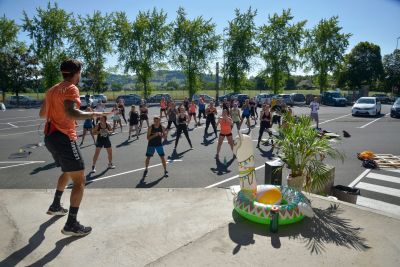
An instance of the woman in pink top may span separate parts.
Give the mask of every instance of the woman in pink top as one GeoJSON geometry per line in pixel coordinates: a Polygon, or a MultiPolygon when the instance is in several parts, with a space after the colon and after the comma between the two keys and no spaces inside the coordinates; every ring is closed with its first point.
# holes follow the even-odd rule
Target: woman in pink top
{"type": "Polygon", "coordinates": [[[192,117],[194,118],[195,123],[195,127],[197,127],[198,123],[196,118],[197,104],[196,106],[195,101],[192,101],[189,105],[189,120],[188,125],[191,121],[192,117]]]}
{"type": "Polygon", "coordinates": [[[232,120],[228,115],[228,111],[229,110],[223,109],[222,115],[219,119],[216,126],[220,125],[220,133],[218,141],[216,157],[218,160],[219,156],[219,153],[223,142],[225,138],[226,137],[230,146],[232,151],[233,151],[233,147],[232,128],[232,124],[233,124],[232,120]]]}
{"type": "Polygon", "coordinates": [[[164,97],[162,97],[160,103],[160,121],[162,118],[162,113],[164,113],[164,114],[167,119],[167,104],[164,97]]]}

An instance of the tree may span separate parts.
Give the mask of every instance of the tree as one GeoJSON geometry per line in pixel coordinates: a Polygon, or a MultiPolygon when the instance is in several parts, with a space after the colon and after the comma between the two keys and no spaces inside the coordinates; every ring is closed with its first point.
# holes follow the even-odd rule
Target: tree
{"type": "Polygon", "coordinates": [[[337,15],[327,20],[323,19],[312,29],[306,32],[306,41],[303,49],[302,54],[306,60],[306,70],[313,70],[316,75],[319,85],[321,93],[327,88],[328,72],[335,72],[342,61],[344,53],[349,43],[350,34],[340,33],[342,28],[338,26],[339,21],[337,15]]]}
{"type": "Polygon", "coordinates": [[[134,22],[129,22],[125,13],[121,12],[116,13],[114,22],[115,26],[115,37],[117,41],[117,49],[119,53],[119,59],[124,62],[125,72],[134,71],[137,77],[137,81],[143,85],[144,93],[144,97],[149,96],[151,91],[150,80],[154,69],[161,64],[165,57],[169,46],[168,41],[170,34],[170,26],[166,24],[167,15],[163,10],[158,11],[154,8],[152,12],[139,12],[134,22]]]}
{"type": "Polygon", "coordinates": [[[295,90],[296,88],[296,83],[294,79],[289,77],[289,79],[288,77],[285,81],[285,89],[288,90],[295,90]]]}
{"type": "Polygon", "coordinates": [[[60,61],[66,58],[64,43],[69,33],[69,28],[72,15],[63,10],[58,7],[56,2],[53,7],[49,1],[46,9],[38,8],[36,9],[37,13],[31,20],[25,11],[23,13],[23,30],[27,31],[32,41],[32,48],[42,66],[42,70],[44,85],[47,89],[62,79],[61,78],[59,68],[60,61]]]}
{"type": "Polygon", "coordinates": [[[72,27],[69,35],[69,39],[71,42],[71,48],[75,57],[81,57],[85,64],[85,70],[83,75],[87,80],[90,87],[95,92],[102,92],[106,90],[105,85],[104,87],[106,77],[104,67],[106,59],[106,55],[112,52],[112,28],[110,23],[111,19],[110,15],[106,14],[103,16],[100,11],[95,11],[92,16],[88,15],[85,17],[80,16],[80,14],[76,20],[71,20],[72,27]]]}
{"type": "Polygon", "coordinates": [[[215,32],[216,25],[209,20],[204,20],[201,16],[191,20],[187,18],[184,10],[181,6],[177,12],[177,16],[173,24],[172,43],[172,47],[171,51],[173,64],[182,69],[186,77],[190,97],[197,91],[196,84],[198,81],[201,73],[208,69],[208,63],[217,50],[219,45],[220,37],[215,32]]]}
{"type": "Polygon", "coordinates": [[[235,92],[240,92],[240,86],[245,76],[246,72],[250,71],[250,60],[257,52],[257,47],[254,38],[256,29],[254,21],[257,11],[250,8],[244,13],[240,13],[240,9],[235,9],[235,18],[231,21],[229,21],[229,27],[225,29],[227,32],[227,37],[224,41],[224,50],[225,64],[223,68],[227,81],[231,86],[235,92]]]}
{"type": "Polygon", "coordinates": [[[383,59],[383,66],[385,74],[385,81],[384,79],[385,87],[386,91],[389,91],[395,87],[397,87],[397,94],[399,94],[400,86],[400,49],[395,49],[393,53],[384,56],[383,59]]]}
{"type": "Polygon", "coordinates": [[[278,93],[281,87],[283,78],[290,73],[290,71],[295,70],[299,63],[296,59],[304,33],[304,27],[307,21],[301,21],[295,24],[289,24],[293,18],[289,8],[288,10],[284,10],[280,16],[276,13],[272,16],[268,16],[268,24],[263,25],[259,28],[259,32],[257,38],[260,45],[260,49],[261,55],[267,66],[265,72],[271,76],[272,82],[272,87],[275,94],[278,93]]]}
{"type": "Polygon", "coordinates": [[[349,85],[353,87],[359,87],[364,84],[366,85],[370,85],[374,82],[383,77],[383,70],[382,59],[379,46],[368,42],[360,42],[354,47],[346,58],[346,76],[348,80],[349,85]]]}
{"type": "Polygon", "coordinates": [[[3,16],[0,20],[0,88],[2,91],[2,97],[4,101],[6,91],[10,88],[10,84],[12,80],[9,74],[10,68],[10,60],[12,57],[11,53],[13,49],[17,43],[17,36],[19,29],[18,25],[16,24],[14,20],[10,20],[3,16]]]}

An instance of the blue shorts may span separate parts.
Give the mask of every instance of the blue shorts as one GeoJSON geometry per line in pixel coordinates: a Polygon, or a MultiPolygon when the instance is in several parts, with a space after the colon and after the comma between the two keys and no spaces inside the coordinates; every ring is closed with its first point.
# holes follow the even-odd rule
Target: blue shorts
{"type": "Polygon", "coordinates": [[[246,118],[247,120],[250,116],[250,114],[247,114],[243,113],[241,117],[242,117],[242,119],[246,118]]]}
{"type": "Polygon", "coordinates": [[[149,146],[147,147],[146,156],[148,157],[152,157],[154,154],[156,150],[158,154],[161,157],[165,155],[164,151],[163,146],[149,146]]]}

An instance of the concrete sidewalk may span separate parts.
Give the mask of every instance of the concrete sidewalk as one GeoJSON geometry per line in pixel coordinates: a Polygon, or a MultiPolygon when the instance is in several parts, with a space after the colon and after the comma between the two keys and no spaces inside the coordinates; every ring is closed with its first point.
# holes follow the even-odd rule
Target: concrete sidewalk
{"type": "MultiPolygon", "coordinates": [[[[93,226],[93,232],[85,238],[65,237],[60,231],[66,221],[66,217],[49,217],[45,213],[53,197],[53,190],[0,190],[0,266],[145,266],[336,266],[400,266],[400,220],[349,204],[330,201],[322,197],[310,196],[316,216],[312,219],[305,218],[302,222],[280,228],[278,233],[271,235],[267,227],[246,221],[233,211],[232,196],[229,190],[221,189],[90,189],[85,191],[85,195],[78,217],[82,224],[93,226]]],[[[63,202],[68,204],[69,192],[63,195],[63,202]]]]}

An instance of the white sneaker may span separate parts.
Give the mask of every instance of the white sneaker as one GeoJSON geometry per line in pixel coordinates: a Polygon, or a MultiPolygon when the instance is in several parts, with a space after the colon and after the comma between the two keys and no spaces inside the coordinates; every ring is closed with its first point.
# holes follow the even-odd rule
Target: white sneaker
{"type": "Polygon", "coordinates": [[[114,169],[117,167],[111,163],[109,163],[108,166],[109,169],[114,169]]]}
{"type": "Polygon", "coordinates": [[[95,166],[92,166],[91,174],[92,173],[96,173],[96,171],[95,166]]]}

